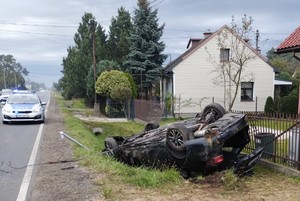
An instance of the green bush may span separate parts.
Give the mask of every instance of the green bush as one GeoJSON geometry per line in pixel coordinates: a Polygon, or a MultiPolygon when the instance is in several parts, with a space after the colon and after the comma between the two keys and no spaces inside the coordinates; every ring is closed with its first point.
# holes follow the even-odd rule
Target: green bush
{"type": "Polygon", "coordinates": [[[131,86],[132,96],[133,99],[137,98],[138,92],[137,87],[132,76],[128,73],[125,73],[125,74],[127,77],[129,81],[131,86]]]}
{"type": "Polygon", "coordinates": [[[276,112],[292,114],[297,114],[298,110],[298,97],[294,95],[288,95],[290,96],[278,97],[274,102],[272,98],[273,97],[268,97],[264,108],[264,112],[269,113],[278,113],[276,112]]]}
{"type": "Polygon", "coordinates": [[[169,95],[168,93],[165,99],[167,112],[170,113],[172,112],[172,104],[173,98],[172,94],[169,93],[169,95]]]}
{"type": "Polygon", "coordinates": [[[113,100],[126,100],[131,98],[132,97],[132,93],[131,89],[127,87],[117,86],[116,87],[112,89],[110,95],[113,100]]]}
{"type": "Polygon", "coordinates": [[[111,92],[117,88],[127,88],[131,89],[131,86],[127,76],[126,76],[124,72],[116,70],[112,70],[110,71],[106,71],[101,74],[98,78],[96,84],[96,92],[99,94],[101,94],[108,97],[111,97],[111,92]]]}
{"type": "Polygon", "coordinates": [[[298,97],[296,96],[286,96],[282,97],[280,101],[281,103],[280,112],[282,113],[297,114],[298,112],[298,97]]]}
{"type": "Polygon", "coordinates": [[[266,113],[273,113],[274,111],[274,102],[272,97],[270,96],[269,96],[266,101],[264,109],[265,114],[266,113]]]}

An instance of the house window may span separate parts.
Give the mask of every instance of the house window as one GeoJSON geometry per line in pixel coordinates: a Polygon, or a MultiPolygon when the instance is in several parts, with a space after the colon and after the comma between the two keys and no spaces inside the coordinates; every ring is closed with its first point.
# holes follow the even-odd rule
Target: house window
{"type": "Polygon", "coordinates": [[[253,92],[254,88],[253,90],[254,83],[252,82],[242,82],[241,85],[241,101],[253,101],[253,92]]]}
{"type": "Polygon", "coordinates": [[[220,61],[223,62],[228,62],[229,61],[229,57],[230,49],[225,48],[221,48],[220,51],[220,61]]]}

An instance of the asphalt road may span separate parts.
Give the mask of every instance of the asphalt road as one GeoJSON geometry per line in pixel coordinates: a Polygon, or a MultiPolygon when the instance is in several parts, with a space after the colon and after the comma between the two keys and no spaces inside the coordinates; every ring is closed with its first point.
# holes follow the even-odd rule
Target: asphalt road
{"type": "MultiPolygon", "coordinates": [[[[0,200],[4,201],[8,201],[23,200],[19,198],[26,196],[27,188],[30,188],[31,174],[28,175],[28,170],[27,165],[32,162],[32,156],[33,148],[35,144],[38,134],[42,135],[43,124],[37,123],[16,123],[4,125],[1,120],[0,127],[0,200]],[[23,190],[20,194],[21,186],[23,190]],[[24,186],[24,180],[25,182],[25,189],[24,186]],[[26,184],[27,180],[29,182],[26,184]]],[[[38,94],[42,101],[48,103],[50,92],[46,91],[47,92],[39,92],[38,94]]],[[[48,108],[46,104],[45,109],[48,108]]],[[[46,122],[47,120],[47,114],[46,116],[46,122]]],[[[34,167],[33,165],[28,167],[34,167]]]]}

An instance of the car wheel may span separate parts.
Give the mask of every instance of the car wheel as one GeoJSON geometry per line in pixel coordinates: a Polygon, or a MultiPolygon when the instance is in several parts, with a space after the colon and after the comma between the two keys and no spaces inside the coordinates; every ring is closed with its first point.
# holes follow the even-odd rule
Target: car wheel
{"type": "Polygon", "coordinates": [[[205,122],[210,123],[211,123],[217,120],[223,116],[226,112],[225,110],[220,104],[216,103],[212,103],[208,105],[204,108],[203,112],[203,116],[205,120],[205,122]]]}
{"type": "Polygon", "coordinates": [[[8,124],[8,122],[7,121],[3,121],[2,120],[3,124],[8,124]]]}
{"type": "Polygon", "coordinates": [[[159,128],[159,124],[153,121],[152,121],[148,123],[147,123],[145,127],[144,131],[148,131],[159,128]]]}
{"type": "Polygon", "coordinates": [[[117,142],[114,138],[110,137],[105,139],[105,142],[104,145],[105,143],[105,147],[107,150],[111,150],[117,147],[118,147],[118,143],[117,142]]]}
{"type": "Polygon", "coordinates": [[[167,130],[166,137],[166,142],[169,147],[173,150],[181,152],[181,151],[185,151],[185,147],[184,142],[188,140],[189,134],[188,130],[184,125],[180,124],[174,124],[170,126],[169,126],[167,130]]]}

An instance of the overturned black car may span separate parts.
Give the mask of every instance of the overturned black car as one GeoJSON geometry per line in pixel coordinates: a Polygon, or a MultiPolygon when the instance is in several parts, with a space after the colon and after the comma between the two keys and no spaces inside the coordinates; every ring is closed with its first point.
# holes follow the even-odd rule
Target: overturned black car
{"type": "Polygon", "coordinates": [[[236,113],[226,113],[223,107],[215,102],[205,107],[202,114],[190,119],[174,123],[159,127],[160,126],[152,121],[145,126],[145,130],[138,134],[129,137],[115,136],[106,138],[104,153],[108,155],[112,156],[118,160],[130,165],[137,166],[143,165],[158,168],[163,168],[173,166],[179,169],[183,177],[188,178],[200,173],[205,175],[217,171],[221,171],[229,168],[233,168],[235,173],[240,176],[244,175],[250,172],[260,159],[263,151],[263,147],[258,148],[248,155],[241,154],[242,149],[250,142],[249,131],[249,126],[245,115],[236,113]]]}

